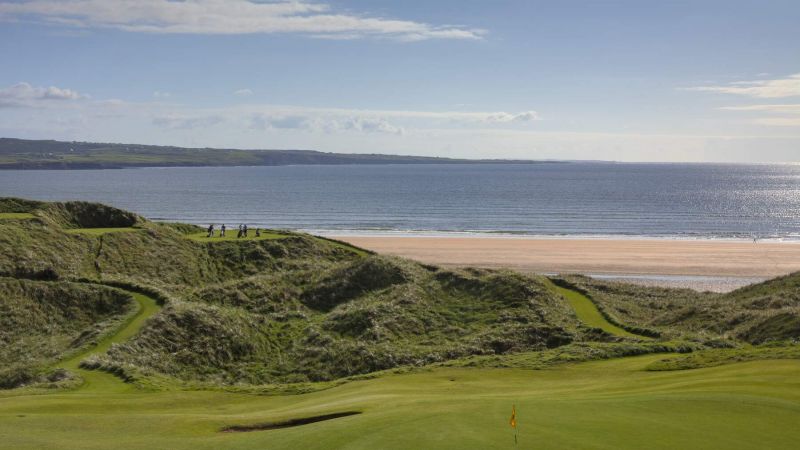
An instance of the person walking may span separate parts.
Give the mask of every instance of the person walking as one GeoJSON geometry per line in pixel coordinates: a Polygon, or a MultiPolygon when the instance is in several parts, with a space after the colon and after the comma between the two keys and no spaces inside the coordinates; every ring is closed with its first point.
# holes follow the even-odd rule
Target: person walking
{"type": "Polygon", "coordinates": [[[225,237],[226,228],[225,224],[222,224],[220,230],[220,237],[225,237]]]}
{"type": "Polygon", "coordinates": [[[213,237],[214,233],[214,225],[212,224],[208,226],[207,233],[207,238],[209,238],[213,237]]]}
{"type": "Polygon", "coordinates": [[[243,235],[246,239],[248,236],[248,228],[246,224],[243,227],[243,235]]]}

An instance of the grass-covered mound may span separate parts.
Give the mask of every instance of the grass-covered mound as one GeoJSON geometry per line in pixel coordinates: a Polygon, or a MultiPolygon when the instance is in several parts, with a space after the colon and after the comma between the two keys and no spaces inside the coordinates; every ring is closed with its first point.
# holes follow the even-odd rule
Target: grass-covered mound
{"type": "MultiPolygon", "coordinates": [[[[494,270],[447,270],[406,260],[375,255],[342,243],[300,233],[266,230],[264,239],[203,239],[203,229],[192,225],[155,223],[112,207],[81,202],[49,203],[0,198],[0,213],[29,214],[34,218],[0,221],[0,275],[21,279],[54,280],[93,281],[112,284],[145,293],[165,304],[163,310],[141,325],[131,339],[120,340],[105,354],[92,356],[91,365],[134,378],[167,378],[185,382],[261,384],[331,380],[404,366],[421,366],[474,356],[493,364],[509,355],[550,350],[546,361],[592,359],[617,355],[691,350],[705,346],[735,347],[741,344],[797,338],[797,275],[724,295],[606,283],[582,277],[554,279],[556,286],[544,278],[494,270]],[[596,343],[622,344],[615,347],[596,347],[596,343]]],[[[101,317],[74,321],[79,329],[89,321],[104,322],[101,317]]],[[[65,347],[54,346],[53,359],[65,347]]]]}
{"type": "Polygon", "coordinates": [[[800,339],[800,272],[746,287],[726,294],[700,293],[694,291],[636,286],[623,283],[605,282],[584,277],[572,276],[565,279],[567,283],[584,292],[595,301],[612,320],[617,320],[646,329],[656,330],[669,336],[690,335],[708,339],[723,338],[734,342],[743,341],[752,344],[795,339],[800,339]]]}
{"type": "Polygon", "coordinates": [[[7,389],[48,380],[54,382],[63,378],[66,374],[49,370],[49,366],[70,354],[92,345],[102,336],[117,325],[133,308],[130,296],[118,290],[102,286],[74,283],[33,281],[0,277],[0,389],[7,389]]]}
{"type": "Polygon", "coordinates": [[[107,367],[117,367],[127,372],[151,371],[188,380],[261,383],[319,381],[383,370],[403,365],[424,365],[469,355],[502,354],[556,347],[577,340],[579,324],[570,308],[540,280],[508,272],[479,271],[463,272],[435,270],[401,259],[373,256],[351,262],[258,276],[198,289],[165,309],[136,339],[112,349],[102,363],[107,367]]]}
{"type": "Polygon", "coordinates": [[[199,243],[189,238],[201,229],[195,226],[153,223],[135,215],[114,208],[84,202],[48,203],[14,199],[0,199],[0,212],[23,212],[35,215],[35,220],[0,221],[0,274],[39,279],[120,279],[177,292],[188,288],[275,270],[300,267],[320,261],[341,261],[359,257],[357,250],[302,234],[283,233],[283,239],[210,242],[199,243]],[[108,232],[113,230],[129,231],[133,225],[137,232],[108,232]]]}

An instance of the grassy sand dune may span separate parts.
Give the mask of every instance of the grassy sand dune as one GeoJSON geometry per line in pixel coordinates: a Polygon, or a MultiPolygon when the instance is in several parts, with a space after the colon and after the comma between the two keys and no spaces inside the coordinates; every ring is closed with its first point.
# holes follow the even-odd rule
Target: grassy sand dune
{"type": "Polygon", "coordinates": [[[80,202],[46,203],[0,198],[0,212],[35,214],[36,220],[0,220],[0,341],[0,363],[16,367],[0,373],[0,440],[8,448],[298,448],[321,449],[334,448],[508,448],[514,445],[508,422],[511,405],[517,405],[520,448],[794,448],[800,435],[800,354],[796,341],[800,335],[800,273],[724,295],[608,283],[576,276],[546,278],[501,270],[467,268],[454,270],[376,254],[338,241],[297,233],[268,231],[259,239],[205,239],[202,228],[184,224],[159,224],[111,207],[80,202]],[[62,383],[64,372],[79,375],[62,383]]]}

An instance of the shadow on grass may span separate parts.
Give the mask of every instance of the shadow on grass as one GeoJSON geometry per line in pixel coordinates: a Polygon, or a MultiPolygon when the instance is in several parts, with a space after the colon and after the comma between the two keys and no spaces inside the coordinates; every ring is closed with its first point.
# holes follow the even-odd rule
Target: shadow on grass
{"type": "Polygon", "coordinates": [[[361,411],[346,411],[344,412],[334,413],[303,418],[291,419],[285,421],[248,425],[234,425],[222,428],[220,432],[245,432],[260,431],[287,428],[305,425],[323,421],[361,414],[361,411]]]}

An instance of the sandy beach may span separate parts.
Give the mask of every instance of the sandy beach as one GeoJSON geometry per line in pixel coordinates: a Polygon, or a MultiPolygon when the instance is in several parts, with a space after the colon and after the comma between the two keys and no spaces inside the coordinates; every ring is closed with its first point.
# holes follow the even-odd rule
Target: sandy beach
{"type": "Polygon", "coordinates": [[[688,287],[704,290],[725,291],[748,284],[800,270],[800,243],[762,241],[755,243],[747,241],[642,239],[559,239],[537,238],[390,236],[337,236],[336,238],[377,252],[407,257],[423,262],[448,266],[472,266],[496,268],[504,267],[527,272],[544,273],[580,273],[653,285],[688,287]]]}

